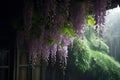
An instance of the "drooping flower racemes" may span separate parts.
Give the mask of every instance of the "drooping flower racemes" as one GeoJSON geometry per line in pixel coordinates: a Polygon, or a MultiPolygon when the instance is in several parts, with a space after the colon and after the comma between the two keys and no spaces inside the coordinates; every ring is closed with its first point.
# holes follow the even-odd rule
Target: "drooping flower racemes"
{"type": "MultiPolygon", "coordinates": [[[[102,26],[104,23],[104,19],[106,8],[106,0],[84,0],[80,1],[74,0],[37,0],[33,1],[28,1],[25,3],[25,7],[23,12],[24,14],[24,30],[22,31],[24,35],[22,41],[23,42],[27,42],[27,49],[29,53],[30,59],[31,60],[35,63],[39,60],[42,59],[47,62],[50,60],[56,61],[56,55],[58,55],[61,63],[65,66],[67,64],[68,50],[69,45],[74,41],[74,37],[76,37],[72,35],[76,35],[83,38],[84,36],[85,18],[87,14],[88,16],[89,11],[91,11],[95,18],[96,24],[97,25],[101,26],[100,30],[101,29],[102,30],[102,26]],[[51,59],[48,58],[53,58],[51,59]],[[66,26],[67,24],[67,28],[66,26]],[[70,25],[71,24],[73,25],[70,25]],[[63,30],[65,31],[62,31],[63,30]]],[[[20,42],[19,40],[21,39],[18,39],[19,43],[20,42]]],[[[19,35],[18,36],[19,38],[19,35]]]]}

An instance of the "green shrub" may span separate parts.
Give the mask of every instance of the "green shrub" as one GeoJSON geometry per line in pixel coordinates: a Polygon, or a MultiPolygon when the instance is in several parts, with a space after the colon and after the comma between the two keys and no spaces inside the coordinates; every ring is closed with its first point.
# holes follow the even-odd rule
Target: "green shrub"
{"type": "Polygon", "coordinates": [[[85,80],[89,79],[92,80],[120,80],[120,66],[119,62],[115,61],[113,58],[108,55],[109,49],[107,45],[99,38],[96,37],[94,32],[92,28],[91,29],[90,33],[89,35],[87,31],[85,34],[85,36],[84,40],[74,40],[74,42],[73,46],[70,50],[70,54],[73,54],[74,61],[73,62],[75,66],[80,72],[80,74],[83,74],[85,80]]]}

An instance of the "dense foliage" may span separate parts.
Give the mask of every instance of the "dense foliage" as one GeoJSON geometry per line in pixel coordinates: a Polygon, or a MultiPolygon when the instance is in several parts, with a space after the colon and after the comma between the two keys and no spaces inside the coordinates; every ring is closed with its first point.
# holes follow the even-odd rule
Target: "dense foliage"
{"type": "Polygon", "coordinates": [[[53,64],[56,60],[56,55],[58,55],[60,59],[60,63],[61,63],[65,66],[67,63],[68,51],[68,47],[73,41],[75,36],[76,37],[81,37],[82,40],[84,37],[86,19],[86,15],[92,14],[95,21],[94,23],[96,27],[96,32],[99,32],[99,36],[100,35],[103,28],[104,22],[104,18],[106,10],[106,6],[107,0],[25,0],[24,4],[23,13],[23,17],[22,28],[21,26],[16,29],[19,29],[18,34],[17,41],[20,46],[26,46],[26,50],[28,51],[29,55],[29,59],[34,63],[41,60],[41,59],[47,62],[49,61],[49,57],[51,57],[53,61],[53,64]]]}
{"type": "MultiPolygon", "coordinates": [[[[71,65],[75,65],[72,67],[76,67],[79,73],[77,74],[82,74],[85,79],[85,80],[89,79],[94,80],[119,80],[120,78],[120,64],[106,54],[110,51],[109,50],[108,46],[100,39],[104,26],[104,18],[106,10],[106,4],[107,0],[25,0],[25,3],[23,13],[23,23],[22,27],[17,25],[18,32],[17,39],[17,48],[24,48],[26,52],[28,52],[29,56],[29,60],[34,64],[38,62],[38,65],[41,61],[45,62],[44,61],[48,63],[49,61],[52,62],[52,66],[57,61],[56,57],[59,58],[59,62],[63,67],[66,66],[67,62],[68,52],[70,56],[72,53],[72,58],[70,57],[68,58],[71,64],[71,65]],[[68,50],[68,46],[72,45],[72,46],[73,47],[68,50]],[[89,27],[95,25],[95,31],[94,30],[93,27],[89,27]],[[96,37],[94,32],[95,32],[96,32],[98,36],[96,37]],[[87,15],[92,15],[90,14],[94,15],[92,17],[87,15]],[[88,23],[87,27],[84,26],[86,26],[86,22],[88,23]]],[[[77,79],[72,79],[75,80],[77,79]]]]}
{"type": "MultiPolygon", "coordinates": [[[[69,49],[70,50],[69,53],[71,56],[71,58],[73,63],[68,62],[72,65],[76,66],[77,70],[78,71],[80,72],[76,74],[82,75],[82,77],[85,77],[81,79],[85,80],[90,80],[88,79],[93,80],[119,80],[120,78],[120,64],[107,54],[109,50],[109,49],[105,43],[99,39],[99,43],[98,40],[98,39],[99,38],[95,37],[95,32],[93,31],[91,31],[89,35],[87,33],[89,32],[87,28],[86,30],[88,31],[86,31],[84,40],[75,40],[74,44],[72,45],[74,46],[69,49]],[[100,44],[101,46],[97,45],[100,44]],[[96,42],[97,40],[97,44],[96,42]],[[92,41],[93,40],[95,41],[92,41]]],[[[87,27],[92,30],[94,29],[91,27],[87,27]]],[[[82,78],[79,76],[78,80],[82,78]]]]}

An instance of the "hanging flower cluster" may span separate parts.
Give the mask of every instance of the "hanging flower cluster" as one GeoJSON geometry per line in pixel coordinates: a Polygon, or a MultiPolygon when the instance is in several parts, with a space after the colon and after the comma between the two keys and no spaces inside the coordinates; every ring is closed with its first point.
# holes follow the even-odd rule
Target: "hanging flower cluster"
{"type": "MultiPolygon", "coordinates": [[[[84,31],[85,21],[85,17],[88,10],[86,9],[90,6],[86,6],[89,5],[87,4],[92,5],[93,10],[93,14],[95,14],[95,16],[96,24],[101,25],[104,23],[105,9],[106,4],[106,0],[85,0],[81,1],[73,0],[36,0],[32,1],[27,1],[25,5],[24,12],[24,32],[23,30],[24,35],[25,36],[20,38],[26,38],[21,40],[24,41],[24,39],[27,43],[29,53],[30,57],[30,60],[34,61],[32,62],[37,62],[38,59],[42,59],[47,62],[48,62],[50,57],[51,57],[54,63],[56,60],[56,55],[58,55],[61,63],[65,66],[67,64],[68,46],[73,42],[74,38],[74,34],[78,36],[79,36],[83,37],[84,31]]],[[[20,40],[19,38],[18,40],[20,40]]]]}
{"type": "Polygon", "coordinates": [[[98,0],[100,1],[95,0],[93,4],[94,9],[93,10],[96,23],[96,27],[95,31],[98,32],[99,35],[102,36],[102,34],[104,26],[105,18],[104,17],[106,14],[106,10],[107,0],[98,0]]]}

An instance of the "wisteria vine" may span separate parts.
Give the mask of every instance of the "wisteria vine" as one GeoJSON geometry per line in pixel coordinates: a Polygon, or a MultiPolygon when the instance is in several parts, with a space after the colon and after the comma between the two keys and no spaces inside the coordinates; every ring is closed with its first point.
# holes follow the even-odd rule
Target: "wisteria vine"
{"type": "MultiPolygon", "coordinates": [[[[62,34],[61,29],[63,28],[71,22],[73,26],[68,26],[71,28],[72,28],[75,33],[75,35],[84,37],[84,35],[85,17],[89,8],[89,5],[93,6],[92,7],[93,13],[95,17],[96,25],[101,26],[100,29],[101,30],[103,29],[102,25],[104,24],[104,19],[106,8],[106,0],[84,0],[80,1],[72,0],[36,0],[32,1],[32,0],[26,2],[25,7],[23,12],[24,16],[24,29],[21,34],[25,34],[21,37],[20,36],[22,35],[18,35],[18,41],[20,42],[22,41],[22,43],[27,42],[28,50],[30,58],[30,61],[31,59],[34,63],[38,62],[36,61],[42,59],[46,62],[48,62],[50,57],[52,58],[54,64],[55,61],[56,63],[56,55],[58,55],[60,60],[60,62],[64,67],[67,63],[68,51],[68,47],[74,40],[74,36],[69,36],[69,34],[67,33],[62,34]],[[34,16],[36,16],[34,13],[36,12],[38,13],[36,18],[37,19],[36,22],[33,19],[34,16]],[[21,40],[20,38],[19,40],[19,37],[23,39],[21,40]],[[33,23],[34,21],[35,23],[33,23]],[[36,35],[37,33],[37,37],[36,35]]],[[[97,29],[99,27],[96,27],[96,31],[97,29]]]]}

